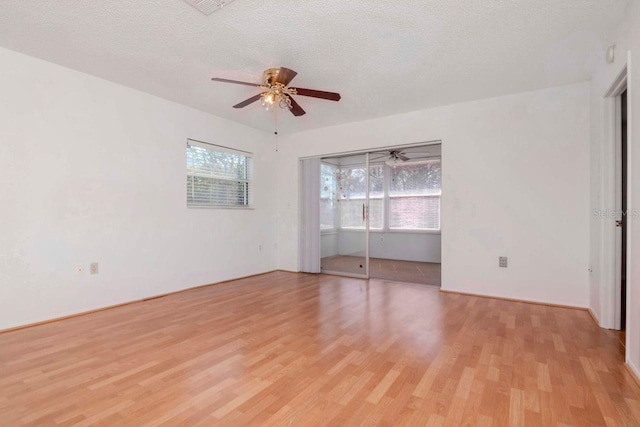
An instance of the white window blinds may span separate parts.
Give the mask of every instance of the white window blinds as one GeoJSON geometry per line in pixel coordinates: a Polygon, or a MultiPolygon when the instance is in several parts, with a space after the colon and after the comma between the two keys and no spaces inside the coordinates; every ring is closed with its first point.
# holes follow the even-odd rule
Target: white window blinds
{"type": "Polygon", "coordinates": [[[416,163],[401,163],[391,167],[391,178],[389,192],[389,229],[440,230],[441,168],[440,159],[416,163]]]}
{"type": "Polygon", "coordinates": [[[191,140],[188,140],[186,150],[187,172],[187,207],[252,207],[252,154],[245,152],[191,140]]]}

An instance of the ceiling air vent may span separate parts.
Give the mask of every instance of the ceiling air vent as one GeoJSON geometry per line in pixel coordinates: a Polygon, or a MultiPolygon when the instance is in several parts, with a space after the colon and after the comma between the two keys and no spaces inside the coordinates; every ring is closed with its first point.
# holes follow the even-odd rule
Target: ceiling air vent
{"type": "Polygon", "coordinates": [[[229,4],[233,2],[233,0],[183,0],[185,1],[199,11],[205,15],[209,15],[215,11],[220,9],[229,4]]]}

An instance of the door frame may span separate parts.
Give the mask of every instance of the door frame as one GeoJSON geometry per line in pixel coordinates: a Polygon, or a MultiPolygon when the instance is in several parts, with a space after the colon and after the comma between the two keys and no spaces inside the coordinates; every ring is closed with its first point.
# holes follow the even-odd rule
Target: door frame
{"type": "MultiPolygon", "coordinates": [[[[628,78],[630,74],[631,59],[629,51],[625,63],[603,96],[604,112],[602,171],[601,193],[602,197],[601,205],[605,211],[616,213],[610,217],[605,215],[600,225],[602,239],[601,252],[601,311],[600,326],[609,329],[620,329],[621,297],[621,240],[622,234],[615,225],[621,205],[620,195],[621,191],[621,107],[620,96],[626,89],[627,93],[627,115],[631,118],[631,89],[628,78]]],[[[632,181],[632,163],[628,155],[627,162],[627,211],[632,210],[634,206],[629,189],[629,185],[632,181]]],[[[627,291],[626,324],[629,329],[629,305],[632,279],[628,262],[627,265],[627,291]]],[[[632,139],[632,124],[629,119],[627,126],[627,135],[628,153],[632,139]]],[[[630,229],[632,222],[627,220],[627,227],[624,231],[628,236],[632,234],[630,229]]],[[[632,258],[629,244],[627,250],[627,260],[632,258]]]]}

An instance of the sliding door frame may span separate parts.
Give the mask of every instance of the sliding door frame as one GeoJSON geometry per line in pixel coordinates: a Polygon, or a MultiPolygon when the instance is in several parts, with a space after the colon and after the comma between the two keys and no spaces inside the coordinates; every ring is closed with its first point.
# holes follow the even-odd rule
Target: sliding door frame
{"type": "MultiPolygon", "coordinates": [[[[370,219],[369,215],[370,207],[370,154],[374,152],[394,150],[395,149],[406,149],[415,147],[419,147],[442,144],[442,140],[432,140],[408,144],[401,144],[357,150],[333,153],[328,153],[310,156],[300,157],[299,160],[314,158],[340,157],[354,155],[365,155],[366,159],[366,188],[365,207],[364,211],[365,217],[365,274],[361,274],[347,273],[338,271],[322,270],[321,268],[321,273],[326,274],[366,279],[370,279],[370,219]]],[[[302,206],[300,206],[299,217],[303,216],[302,206]]],[[[320,250],[320,257],[322,256],[320,250]]]]}

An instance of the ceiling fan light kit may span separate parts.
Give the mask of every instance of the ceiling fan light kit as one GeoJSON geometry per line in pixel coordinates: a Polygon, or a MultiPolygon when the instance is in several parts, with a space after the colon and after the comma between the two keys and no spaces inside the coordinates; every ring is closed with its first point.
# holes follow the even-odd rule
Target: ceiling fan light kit
{"type": "Polygon", "coordinates": [[[342,97],[337,93],[301,88],[289,87],[289,84],[298,73],[293,70],[282,67],[279,68],[271,68],[264,71],[262,76],[263,84],[257,84],[221,78],[211,78],[214,81],[252,86],[261,89],[262,92],[240,103],[233,106],[233,108],[243,108],[259,100],[264,108],[270,111],[276,110],[278,108],[290,111],[295,116],[301,116],[307,113],[302,108],[291,95],[298,95],[334,101],[339,101],[342,97]]]}
{"type": "Polygon", "coordinates": [[[262,106],[266,108],[268,111],[272,111],[275,106],[285,110],[291,110],[292,106],[292,103],[290,95],[296,95],[297,93],[296,88],[288,88],[280,83],[276,83],[272,85],[264,88],[266,91],[260,94],[262,106]]]}

